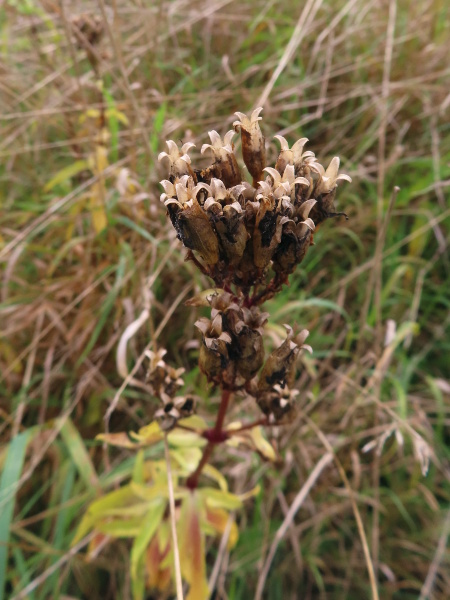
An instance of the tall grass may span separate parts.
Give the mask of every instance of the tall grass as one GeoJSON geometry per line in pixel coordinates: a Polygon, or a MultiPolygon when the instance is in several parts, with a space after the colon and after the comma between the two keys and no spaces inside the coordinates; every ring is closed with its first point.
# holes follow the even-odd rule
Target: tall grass
{"type": "MultiPolygon", "coordinates": [[[[172,365],[186,367],[188,390],[213,403],[213,395],[197,370],[192,311],[183,305],[188,296],[210,285],[194,271],[167,225],[159,198],[157,154],[167,138],[204,143],[198,136],[208,129],[227,132],[233,111],[249,112],[263,99],[266,131],[274,131],[293,141],[304,135],[324,161],[336,152],[355,183],[340,195],[351,220],[320,230],[300,272],[270,306],[273,325],[267,339],[279,340],[282,323],[295,321],[311,330],[314,355],[306,360],[299,381],[301,413],[296,423],[269,432],[285,461],[276,468],[236,450],[216,462],[238,491],[260,483],[263,491],[238,518],[241,538],[232,554],[210,547],[210,565],[216,563],[215,598],[253,598],[271,545],[299,491],[322,456],[330,450],[336,458],[314,485],[277,548],[264,586],[266,598],[370,598],[372,593],[363,546],[367,543],[380,599],[446,599],[450,588],[448,542],[450,385],[448,380],[449,270],[448,245],[450,154],[448,41],[450,33],[450,11],[445,0],[344,2],[217,1],[96,2],[9,1],[1,14],[0,153],[1,367],[0,598],[130,598],[128,541],[103,546],[91,542],[89,556],[70,544],[84,507],[102,491],[118,485],[132,473],[134,458],[125,451],[108,451],[92,440],[100,432],[138,429],[150,420],[156,407],[144,388],[124,384],[116,368],[116,348],[126,327],[148,306],[151,317],[128,344],[130,371],[149,342],[166,348],[172,365]],[[86,14],[104,33],[100,41],[77,35],[74,17],[86,14]]],[[[254,408],[244,401],[234,407],[235,417],[254,408]]],[[[268,148],[271,163],[277,144],[270,140],[268,148]]]]}

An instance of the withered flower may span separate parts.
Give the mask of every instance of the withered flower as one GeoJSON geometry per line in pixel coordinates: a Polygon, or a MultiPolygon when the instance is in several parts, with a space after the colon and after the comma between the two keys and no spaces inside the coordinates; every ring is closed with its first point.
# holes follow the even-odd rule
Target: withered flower
{"type": "MultiPolygon", "coordinates": [[[[240,202],[234,201],[222,207],[221,202],[216,199],[217,195],[213,197],[210,197],[205,201],[204,208],[213,224],[217,233],[220,247],[225,258],[231,266],[237,264],[241,258],[244,252],[247,240],[249,237],[244,221],[244,214],[240,202]]],[[[212,179],[212,186],[219,180],[212,179]]]]}
{"type": "Polygon", "coordinates": [[[199,366],[202,372],[207,376],[208,380],[217,383],[224,384],[228,383],[230,378],[234,374],[228,372],[230,365],[228,350],[228,346],[231,342],[231,337],[228,333],[224,331],[222,326],[223,316],[217,309],[212,309],[211,316],[211,320],[204,317],[200,318],[194,325],[202,332],[202,343],[200,347],[199,366]]]}
{"type": "Polygon", "coordinates": [[[165,403],[170,401],[177,392],[184,384],[184,382],[181,376],[185,371],[184,367],[176,369],[167,364],[163,359],[167,352],[165,349],[160,349],[155,352],[151,350],[147,350],[145,355],[149,360],[149,364],[146,378],[146,382],[151,386],[154,395],[159,398],[165,403]]]}
{"type": "Polygon", "coordinates": [[[315,228],[315,224],[308,216],[311,210],[317,202],[314,200],[308,200],[299,207],[296,211],[296,220],[288,219],[283,225],[281,240],[276,252],[273,257],[273,269],[278,273],[282,273],[288,275],[292,273],[297,265],[301,263],[305,256],[311,242],[311,235],[315,228]]]}
{"type": "Polygon", "coordinates": [[[263,119],[259,115],[263,107],[258,107],[252,113],[249,119],[244,113],[238,112],[235,113],[239,120],[234,122],[233,126],[236,130],[240,130],[241,136],[243,160],[253,178],[253,186],[256,187],[258,181],[261,179],[263,170],[266,165],[266,161],[265,140],[260,128],[259,120],[263,119]]]}
{"type": "MultiPolygon", "coordinates": [[[[290,165],[294,166],[300,164],[305,156],[303,154],[303,149],[309,138],[300,138],[290,149],[287,140],[282,136],[276,135],[273,137],[280,142],[281,150],[274,168],[281,174],[284,173],[286,166],[290,165]]],[[[312,152],[307,155],[315,155],[312,152]]]]}
{"type": "Polygon", "coordinates": [[[189,175],[195,179],[195,175],[191,167],[191,160],[188,154],[188,152],[196,145],[190,142],[183,144],[180,151],[177,145],[173,140],[167,140],[166,142],[169,152],[161,152],[158,156],[158,162],[164,159],[168,162],[171,181],[184,175],[189,175]]]}
{"type": "Polygon", "coordinates": [[[289,325],[285,325],[287,332],[286,340],[270,354],[260,374],[257,386],[256,397],[257,403],[266,415],[273,415],[276,420],[281,419],[292,411],[292,400],[297,394],[296,390],[291,390],[296,375],[296,361],[301,349],[311,350],[310,346],[303,344],[310,333],[305,329],[295,335],[293,330],[289,325]]]}
{"type": "Polygon", "coordinates": [[[197,251],[208,265],[215,265],[219,259],[219,249],[218,240],[206,213],[198,202],[197,196],[202,189],[208,189],[205,183],[194,184],[194,180],[190,177],[185,175],[173,183],[165,179],[161,183],[166,192],[160,198],[168,209],[168,213],[180,239],[186,247],[197,251]]]}
{"type": "Polygon", "coordinates": [[[340,161],[338,157],[334,157],[325,171],[321,165],[315,165],[319,174],[319,178],[315,187],[315,195],[317,203],[311,212],[311,217],[317,226],[328,218],[338,216],[344,216],[347,218],[346,214],[342,212],[337,213],[334,203],[336,194],[337,184],[340,181],[345,181],[352,182],[351,178],[345,174],[338,175],[339,165],[340,161]]]}
{"type": "Polygon", "coordinates": [[[89,45],[94,46],[99,43],[104,33],[104,23],[101,16],[88,13],[85,13],[72,17],[71,24],[77,40],[77,44],[80,48],[84,47],[83,43],[84,39],[89,45]]]}
{"type": "Polygon", "coordinates": [[[351,183],[352,180],[350,176],[346,174],[338,174],[339,167],[340,161],[339,157],[334,157],[331,161],[329,165],[323,175],[321,175],[320,179],[316,187],[316,194],[327,194],[336,188],[338,181],[346,181],[351,183]]]}
{"type": "Polygon", "coordinates": [[[187,418],[194,412],[195,402],[192,397],[179,396],[167,401],[162,408],[159,409],[155,412],[154,417],[163,431],[168,431],[172,429],[180,419],[187,418]]]}
{"type": "Polygon", "coordinates": [[[230,188],[241,183],[242,179],[241,173],[234,151],[234,146],[231,140],[236,133],[232,130],[228,131],[222,142],[220,135],[214,129],[208,133],[212,144],[203,144],[201,151],[202,155],[207,149],[211,150],[215,160],[214,164],[207,169],[200,172],[200,178],[208,184],[213,177],[222,181],[226,188],[230,188]]]}

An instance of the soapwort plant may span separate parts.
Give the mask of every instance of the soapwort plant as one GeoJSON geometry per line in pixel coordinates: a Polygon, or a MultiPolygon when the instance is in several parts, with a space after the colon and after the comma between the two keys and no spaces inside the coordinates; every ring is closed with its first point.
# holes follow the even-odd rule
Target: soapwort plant
{"type": "Polygon", "coordinates": [[[212,287],[188,301],[189,306],[207,308],[210,315],[200,317],[195,324],[201,335],[198,360],[200,369],[213,390],[220,390],[220,400],[214,424],[208,424],[196,411],[196,398],[184,393],[183,369],[177,369],[165,363],[165,349],[147,351],[147,385],[160,404],[151,423],[135,433],[106,434],[97,437],[108,444],[138,450],[132,481],[93,502],[81,522],[74,543],[93,529],[96,533],[91,544],[91,550],[107,537],[133,537],[130,566],[135,599],[142,598],[146,588],[158,589],[163,596],[175,588],[174,552],[179,551],[179,571],[186,585],[188,600],[202,600],[210,596],[206,576],[205,537],[228,533],[228,549],[237,542],[238,530],[229,513],[240,508],[246,498],[258,491],[253,489],[240,496],[230,492],[225,478],[212,464],[215,448],[242,445],[255,451],[264,459],[277,461],[277,453],[263,434],[263,427],[293,422],[296,414],[296,399],[300,392],[295,386],[297,363],[302,350],[313,351],[305,343],[309,332],[287,324],[285,340],[267,356],[264,347],[264,328],[270,315],[260,307],[281,290],[314,243],[314,232],[325,220],[346,215],[336,211],[334,203],[338,186],[342,181],[352,181],[348,175],[339,174],[339,158],[335,156],[325,170],[313,152],[305,149],[308,140],[302,137],[291,148],[283,137],[275,136],[281,148],[274,167],[266,165],[265,139],[260,127],[260,107],[249,116],[239,112],[233,128],[222,139],[216,131],[209,131],[210,143],[202,145],[201,154],[211,154],[213,161],[206,169],[194,168],[189,153],[195,145],[188,142],[180,147],[171,139],[159,157],[169,174],[161,183],[164,190],[161,199],[178,237],[187,250],[187,258],[212,281],[212,287]],[[226,421],[231,403],[251,397],[262,412],[259,417],[251,416],[247,423],[226,421]],[[169,458],[149,458],[146,449],[166,439],[169,458]],[[240,134],[243,162],[251,177],[249,183],[237,158],[233,139],[236,133],[240,134]],[[169,482],[173,485],[174,511],[169,510],[169,482]],[[176,530],[171,532],[171,516],[176,530]]]}

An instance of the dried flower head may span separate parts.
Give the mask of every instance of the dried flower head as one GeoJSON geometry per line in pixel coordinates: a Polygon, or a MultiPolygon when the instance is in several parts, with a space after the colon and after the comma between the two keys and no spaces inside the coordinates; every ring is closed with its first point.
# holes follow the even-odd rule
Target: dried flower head
{"type": "Polygon", "coordinates": [[[188,154],[188,152],[196,145],[190,142],[183,144],[180,150],[173,140],[169,140],[166,142],[169,152],[161,152],[158,156],[158,160],[162,161],[164,158],[169,165],[171,179],[185,175],[194,175],[190,166],[191,160],[188,154]]]}
{"type": "Polygon", "coordinates": [[[301,138],[290,147],[283,136],[277,136],[281,149],[274,168],[266,166],[264,138],[259,125],[261,108],[257,108],[249,117],[242,113],[236,113],[239,118],[233,125],[240,133],[244,161],[253,179],[252,184],[243,180],[236,156],[233,141],[234,131],[228,131],[223,138],[214,130],[209,132],[210,143],[202,144],[201,153],[211,152],[214,160],[212,165],[204,169],[193,169],[188,153],[194,144],[185,144],[180,148],[172,141],[167,142],[169,152],[162,152],[159,157],[168,164],[170,178],[161,182],[164,192],[161,196],[179,238],[192,253],[188,256],[212,278],[216,286],[248,295],[251,288],[260,287],[251,302],[258,305],[275,294],[287,281],[289,276],[303,260],[312,242],[314,229],[326,219],[345,213],[337,213],[334,204],[337,186],[342,181],[351,181],[348,175],[338,174],[339,159],[334,157],[325,171],[312,151],[304,149],[308,138],[301,138]]]}

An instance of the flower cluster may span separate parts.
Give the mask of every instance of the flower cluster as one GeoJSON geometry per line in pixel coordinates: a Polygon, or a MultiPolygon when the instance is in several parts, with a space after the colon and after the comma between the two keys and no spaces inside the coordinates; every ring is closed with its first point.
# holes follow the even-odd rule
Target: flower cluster
{"type": "Polygon", "coordinates": [[[192,414],[195,406],[194,398],[190,397],[176,395],[179,390],[184,386],[184,381],[181,376],[184,372],[184,368],[175,369],[166,363],[163,359],[167,351],[163,348],[155,352],[147,350],[146,354],[149,364],[146,378],[146,382],[150,387],[154,396],[160,399],[162,403],[162,407],[155,412],[155,418],[158,422],[161,428],[166,431],[172,429],[179,419],[186,418],[192,414]]]}
{"type": "Polygon", "coordinates": [[[317,160],[313,152],[304,150],[307,138],[300,139],[290,148],[283,136],[275,136],[282,147],[274,168],[266,166],[265,141],[259,125],[261,108],[257,108],[249,118],[241,113],[236,113],[239,118],[223,140],[215,130],[208,133],[211,143],[202,145],[201,153],[211,152],[215,162],[204,170],[192,168],[189,153],[195,145],[188,142],[180,148],[171,140],[167,141],[168,151],[159,155],[169,166],[169,179],[161,181],[164,191],[161,196],[179,238],[190,251],[189,255],[214,281],[217,286],[225,289],[233,285],[246,293],[254,286],[263,287],[258,296],[258,304],[270,297],[286,282],[288,277],[302,261],[312,241],[312,232],[327,218],[344,214],[335,212],[334,201],[338,183],[343,180],[352,181],[348,175],[338,174],[339,158],[334,157],[326,170],[317,160]],[[236,132],[240,131],[243,160],[252,178],[252,184],[246,181],[237,160],[232,139],[236,132]],[[271,279],[267,281],[270,265],[273,271],[271,279]]]}

